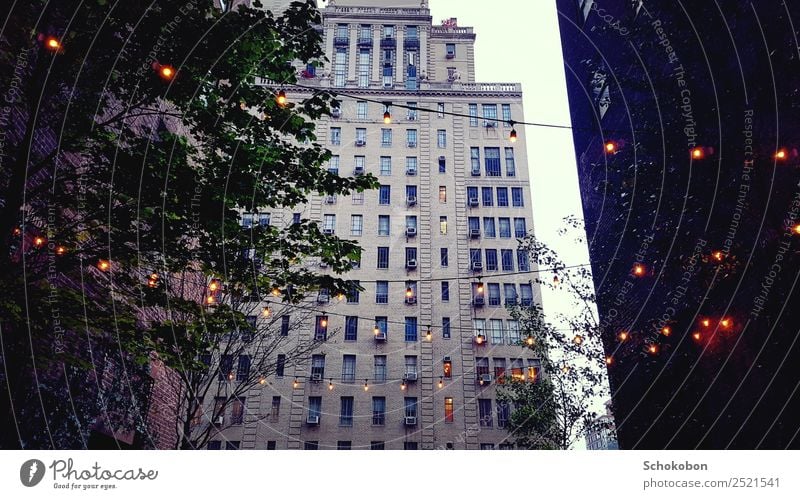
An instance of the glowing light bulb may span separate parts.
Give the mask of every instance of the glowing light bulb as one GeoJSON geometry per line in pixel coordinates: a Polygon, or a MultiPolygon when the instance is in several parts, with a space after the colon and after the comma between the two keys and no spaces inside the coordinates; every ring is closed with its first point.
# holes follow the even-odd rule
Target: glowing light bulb
{"type": "Polygon", "coordinates": [[[334,386],[332,382],[332,378],[329,382],[328,388],[331,392],[334,388],[334,386]]]}
{"type": "Polygon", "coordinates": [[[384,112],[383,116],[383,120],[384,124],[391,124],[392,119],[391,118],[391,114],[388,110],[384,112]]]}
{"type": "Polygon", "coordinates": [[[259,380],[259,383],[262,385],[266,384],[266,378],[263,376],[261,376],[259,380]]]}
{"type": "Polygon", "coordinates": [[[559,277],[556,273],[553,278],[553,284],[555,285],[559,285],[560,281],[559,277]]]}
{"type": "Polygon", "coordinates": [[[484,286],[482,282],[479,282],[477,286],[477,292],[481,294],[484,292],[484,286]]]}
{"type": "Polygon", "coordinates": [[[661,333],[665,336],[670,336],[670,335],[672,331],[670,327],[668,326],[664,326],[661,331],[661,333]]]}
{"type": "Polygon", "coordinates": [[[345,296],[343,293],[339,293],[337,296],[338,301],[340,301],[344,300],[345,296]]]}
{"type": "Polygon", "coordinates": [[[216,302],[216,300],[214,296],[208,296],[206,300],[207,304],[212,305],[216,302]]]}
{"type": "Polygon", "coordinates": [[[620,341],[624,341],[628,339],[629,335],[627,332],[624,331],[619,333],[618,337],[620,341]]]}
{"type": "Polygon", "coordinates": [[[613,362],[613,357],[609,356],[608,355],[605,359],[605,361],[607,365],[611,365],[613,362]]]}
{"type": "Polygon", "coordinates": [[[107,260],[100,259],[97,264],[97,268],[102,271],[108,271],[110,268],[110,262],[107,260]]]}
{"type": "Polygon", "coordinates": [[[443,380],[440,376],[440,379],[438,383],[438,388],[443,388],[443,380]]]}
{"type": "Polygon", "coordinates": [[[232,371],[230,374],[229,372],[228,378],[229,380],[233,380],[234,379],[234,375],[232,371]]]}
{"type": "Polygon", "coordinates": [[[532,335],[529,335],[526,340],[526,344],[529,346],[533,346],[535,342],[535,341],[532,335]]]}
{"type": "Polygon", "coordinates": [[[293,382],[293,388],[298,388],[299,384],[299,382],[297,378],[295,378],[293,382]]]}
{"type": "Polygon", "coordinates": [[[212,280],[209,285],[209,290],[213,292],[217,291],[219,288],[219,282],[215,280],[212,280]]]}
{"type": "Polygon", "coordinates": [[[33,242],[34,246],[38,248],[42,247],[45,244],[46,240],[42,237],[38,236],[34,238],[33,242]]]}
{"type": "Polygon", "coordinates": [[[700,341],[702,338],[702,336],[700,332],[694,332],[692,336],[696,341],[700,341]]]}
{"type": "Polygon", "coordinates": [[[800,236],[800,224],[796,224],[798,225],[793,226],[792,230],[795,234],[799,234],[800,236]]]}
{"type": "Polygon", "coordinates": [[[327,319],[322,319],[320,322],[320,326],[324,328],[327,327],[328,323],[327,319]]]}
{"type": "Polygon", "coordinates": [[[426,333],[426,340],[430,342],[432,339],[432,333],[430,329],[428,329],[426,333]]]}
{"type": "Polygon", "coordinates": [[[280,90],[277,95],[277,96],[276,100],[278,105],[282,106],[286,106],[287,100],[286,94],[284,90],[280,90]]]}
{"type": "Polygon", "coordinates": [[[774,156],[776,160],[784,160],[788,157],[788,153],[785,149],[781,149],[777,151],[776,152],[774,156]]]}
{"type": "Polygon", "coordinates": [[[703,159],[705,156],[705,151],[700,147],[696,147],[692,149],[691,150],[691,155],[692,159],[697,160],[703,159]]]}
{"type": "Polygon", "coordinates": [[[262,316],[265,317],[269,317],[271,314],[272,313],[270,307],[264,307],[264,309],[262,311],[262,316]]]}
{"type": "Polygon", "coordinates": [[[411,287],[408,287],[405,292],[406,298],[409,298],[413,297],[413,291],[411,287]]]}
{"type": "Polygon", "coordinates": [[[272,289],[272,295],[277,297],[278,296],[280,295],[280,289],[276,287],[272,289]]]}
{"type": "Polygon", "coordinates": [[[577,335],[573,338],[573,342],[577,345],[581,345],[583,342],[583,338],[581,335],[577,335]]]}
{"type": "Polygon", "coordinates": [[[55,251],[57,255],[64,255],[67,251],[66,247],[62,246],[58,246],[55,251]]]}
{"type": "Polygon", "coordinates": [[[18,227],[17,227],[13,229],[13,233],[16,237],[17,236],[21,235],[22,232],[20,228],[18,227]]]}
{"type": "Polygon", "coordinates": [[[717,261],[722,261],[724,258],[724,254],[720,251],[716,251],[712,253],[712,255],[713,259],[717,261]]]}
{"type": "Polygon", "coordinates": [[[364,391],[368,391],[369,389],[368,381],[366,380],[365,379],[364,390],[364,391]]]}
{"type": "Polygon", "coordinates": [[[172,66],[168,65],[162,65],[159,70],[159,74],[161,78],[168,81],[173,79],[175,75],[176,71],[172,66]]]}
{"type": "Polygon", "coordinates": [[[515,143],[517,140],[517,132],[513,127],[510,133],[509,140],[511,143],[515,143]]]}
{"type": "Polygon", "coordinates": [[[707,328],[708,327],[710,326],[710,320],[708,319],[702,319],[701,322],[702,326],[707,328]]]}
{"type": "Polygon", "coordinates": [[[644,265],[640,264],[636,264],[633,268],[633,274],[638,277],[644,276],[646,272],[646,269],[644,265]]]}
{"type": "Polygon", "coordinates": [[[648,352],[652,355],[654,355],[658,353],[658,348],[655,344],[651,344],[648,348],[648,352]]]}
{"type": "Polygon", "coordinates": [[[726,318],[720,321],[720,325],[725,329],[729,329],[732,325],[732,320],[726,318]]]}
{"type": "Polygon", "coordinates": [[[45,39],[45,45],[49,50],[54,51],[58,51],[62,46],[59,40],[55,37],[50,36],[45,39]]]}
{"type": "Polygon", "coordinates": [[[380,331],[379,327],[376,325],[374,328],[374,335],[377,336],[379,335],[380,331]]]}
{"type": "Polygon", "coordinates": [[[617,147],[615,143],[610,141],[605,144],[605,149],[606,153],[613,153],[615,152],[617,147]]]}
{"type": "Polygon", "coordinates": [[[406,385],[404,380],[401,384],[401,391],[404,391],[406,389],[406,385]]]}

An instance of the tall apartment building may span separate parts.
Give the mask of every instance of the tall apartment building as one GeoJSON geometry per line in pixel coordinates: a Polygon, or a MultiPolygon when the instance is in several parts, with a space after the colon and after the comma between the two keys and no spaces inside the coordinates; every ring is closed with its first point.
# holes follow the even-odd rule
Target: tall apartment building
{"type": "MultiPolygon", "coordinates": [[[[380,189],[347,197],[317,197],[300,213],[275,214],[269,223],[286,223],[302,217],[318,220],[324,231],[358,241],[364,252],[347,278],[357,280],[364,289],[341,300],[323,293],[309,305],[314,311],[305,326],[289,334],[323,337],[337,330],[317,352],[294,367],[287,367],[252,392],[235,417],[241,422],[210,443],[210,448],[303,449],[509,449],[507,423],[511,408],[496,402],[496,379],[504,375],[535,380],[541,366],[519,342],[519,329],[505,306],[539,300],[527,254],[518,250],[518,240],[533,228],[524,130],[517,126],[518,140],[510,142],[511,122],[524,120],[520,84],[475,82],[474,29],[457,26],[455,19],[434,26],[426,0],[339,0],[322,9],[325,50],[331,65],[321,69],[307,68],[300,83],[309,88],[329,88],[338,94],[342,106],[317,124],[318,141],[334,153],[328,168],[344,176],[372,173],[380,180],[380,189]],[[388,110],[392,123],[383,121],[388,110]]],[[[302,99],[311,89],[287,88],[289,100],[302,99]]]]}

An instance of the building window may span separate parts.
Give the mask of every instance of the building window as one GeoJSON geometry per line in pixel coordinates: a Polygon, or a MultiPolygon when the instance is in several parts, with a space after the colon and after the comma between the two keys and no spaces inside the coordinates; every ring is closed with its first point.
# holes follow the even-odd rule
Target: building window
{"type": "Polygon", "coordinates": [[[412,198],[415,199],[417,198],[417,186],[413,185],[407,185],[406,188],[406,199],[409,200],[412,198]]]}
{"type": "Polygon", "coordinates": [[[452,377],[452,361],[448,358],[443,361],[443,377],[447,379],[451,379],[452,377]]]}
{"type": "Polygon", "coordinates": [[[351,230],[350,234],[353,236],[361,236],[363,231],[363,215],[351,215],[351,230]]]}
{"type": "Polygon", "coordinates": [[[346,48],[337,48],[335,53],[334,64],[334,86],[339,87],[345,86],[347,76],[348,62],[347,60],[348,56],[346,48]]]}
{"type": "Polygon", "coordinates": [[[276,450],[276,441],[272,440],[274,441],[268,441],[267,444],[267,450],[276,450]]]}
{"type": "Polygon", "coordinates": [[[440,251],[440,265],[443,267],[448,267],[449,263],[449,261],[448,248],[441,248],[440,251]]]}
{"type": "Polygon", "coordinates": [[[504,380],[503,379],[505,375],[506,366],[504,358],[493,358],[494,364],[494,376],[497,383],[503,384],[504,380]]]}
{"type": "Polygon", "coordinates": [[[378,215],[378,236],[390,236],[390,215],[378,215]]]}
{"type": "Polygon", "coordinates": [[[482,263],[481,250],[474,248],[470,248],[470,267],[474,269],[477,265],[482,263]]]}
{"type": "Polygon", "coordinates": [[[251,359],[249,355],[239,355],[237,368],[236,379],[238,381],[245,381],[249,378],[250,372],[251,363],[251,359]]]}
{"type": "Polygon", "coordinates": [[[410,375],[408,374],[414,375],[418,373],[417,365],[418,367],[418,361],[417,356],[405,356],[405,375],[410,375]]]}
{"type": "Polygon", "coordinates": [[[479,416],[480,426],[485,427],[492,427],[493,425],[492,403],[491,399],[478,399],[479,412],[479,416]]]}
{"type": "Polygon", "coordinates": [[[509,177],[515,177],[516,173],[514,154],[514,148],[505,148],[506,175],[509,177]]]}
{"type": "Polygon", "coordinates": [[[282,377],[284,376],[286,360],[286,355],[282,354],[278,354],[276,362],[276,377],[282,377]]]}
{"type": "Polygon", "coordinates": [[[418,119],[418,109],[417,111],[418,103],[416,102],[407,102],[407,119],[411,121],[414,121],[418,119]]]}
{"type": "Polygon", "coordinates": [[[388,304],[388,281],[376,281],[376,303],[381,304],[388,304]]]}
{"type": "Polygon", "coordinates": [[[239,425],[243,424],[244,419],[245,405],[245,397],[237,397],[232,400],[231,419],[231,424],[235,425],[239,425]]]}
{"type": "Polygon", "coordinates": [[[518,270],[521,272],[526,272],[530,271],[529,258],[527,250],[518,250],[517,253],[518,270]]]}
{"type": "Polygon", "coordinates": [[[356,367],[356,355],[343,355],[342,372],[342,383],[354,383],[355,379],[356,367]]]}
{"type": "Polygon", "coordinates": [[[497,177],[501,176],[500,156],[499,148],[486,147],[485,150],[485,159],[486,175],[492,177],[497,177]]]}
{"type": "Polygon", "coordinates": [[[492,283],[487,285],[488,291],[488,304],[491,306],[499,306],[501,301],[500,296],[500,285],[496,283],[492,283]]]}
{"type": "Polygon", "coordinates": [[[478,176],[481,174],[480,159],[480,151],[478,147],[470,147],[471,169],[471,176],[478,176]]]}
{"type": "Polygon", "coordinates": [[[408,129],[407,132],[407,147],[412,148],[416,148],[417,146],[417,130],[415,129],[408,129]]]}
{"type": "Polygon", "coordinates": [[[226,441],[225,446],[225,450],[238,450],[240,447],[240,441],[226,441]]]}
{"type": "Polygon", "coordinates": [[[508,424],[510,417],[510,407],[508,403],[509,402],[497,401],[497,424],[498,428],[506,428],[508,424]]]}
{"type": "Polygon", "coordinates": [[[221,450],[221,441],[217,440],[209,440],[207,444],[207,450],[221,450]]]}
{"type": "Polygon", "coordinates": [[[384,441],[371,441],[370,446],[370,450],[383,450],[385,449],[385,445],[384,441]]]}
{"type": "Polygon", "coordinates": [[[480,450],[495,450],[495,444],[491,443],[481,443],[480,446],[480,450]]]}
{"type": "Polygon", "coordinates": [[[230,355],[221,355],[220,360],[219,367],[218,380],[221,381],[227,380],[228,378],[232,379],[233,373],[232,369],[233,367],[233,357],[230,355]]]}
{"type": "Polygon", "coordinates": [[[527,234],[526,223],[525,218],[514,218],[515,236],[517,238],[524,238],[527,234]]]}
{"type": "Polygon", "coordinates": [[[356,128],[356,145],[359,146],[365,146],[366,144],[366,128],[356,128]]]}
{"type": "Polygon", "coordinates": [[[447,217],[445,216],[440,216],[440,234],[442,235],[446,235],[447,233],[447,217]]]}
{"type": "Polygon", "coordinates": [[[541,362],[537,359],[528,359],[528,370],[527,374],[530,382],[535,382],[538,380],[541,369],[541,362]]]}
{"type": "Polygon", "coordinates": [[[353,281],[349,287],[346,294],[347,304],[354,304],[359,303],[360,295],[359,287],[361,283],[358,281],[353,281]]]}
{"type": "Polygon", "coordinates": [[[487,127],[493,127],[497,125],[497,104],[483,104],[482,109],[484,121],[484,125],[487,127]]]}
{"type": "Polygon", "coordinates": [[[440,148],[446,148],[447,144],[447,139],[446,130],[442,129],[438,129],[440,130],[437,130],[437,147],[440,148]]]}
{"type": "Polygon", "coordinates": [[[322,399],[318,396],[312,396],[308,398],[308,417],[321,417],[321,405],[322,399]]]}
{"type": "Polygon", "coordinates": [[[404,450],[418,450],[418,442],[415,442],[408,441],[404,442],[404,450]]]}
{"type": "Polygon", "coordinates": [[[369,86],[371,63],[371,53],[369,49],[360,49],[358,55],[358,86],[361,88],[365,88],[369,86]]]}
{"type": "Polygon", "coordinates": [[[389,185],[381,185],[379,188],[379,205],[389,205],[391,196],[391,189],[389,185]]]}
{"type": "Polygon", "coordinates": [[[344,341],[357,341],[358,320],[358,316],[347,316],[345,319],[345,332],[344,341]]]}
{"type": "Polygon", "coordinates": [[[327,340],[327,336],[328,316],[316,316],[315,333],[315,339],[319,341],[327,340]]]}
{"type": "Polygon", "coordinates": [[[521,302],[521,306],[531,306],[533,303],[532,284],[520,284],[521,302]]]}
{"type": "Polygon", "coordinates": [[[339,425],[345,427],[351,427],[353,424],[353,407],[354,397],[341,397],[340,402],[340,418],[339,425]]]}
{"type": "MultiPolygon", "coordinates": [[[[489,324],[490,336],[492,344],[503,344],[505,340],[504,335],[503,325],[503,321],[499,319],[490,319],[489,324]]],[[[499,293],[500,295],[499,285],[497,285],[497,301],[500,302],[499,293]]],[[[490,291],[490,301],[491,299],[491,289],[490,291]]]]}
{"type": "Polygon", "coordinates": [[[512,272],[514,269],[514,265],[513,250],[505,250],[501,250],[502,270],[505,272],[512,272]]]}
{"type": "Polygon", "coordinates": [[[418,341],[418,325],[416,317],[405,317],[405,342],[414,342],[418,341]]]}
{"type": "Polygon", "coordinates": [[[508,189],[505,187],[497,187],[497,207],[508,207],[509,203],[508,196],[508,189]]]}
{"type": "Polygon", "coordinates": [[[378,247],[377,256],[377,269],[388,269],[389,265],[389,247],[378,247]]]}
{"type": "Polygon", "coordinates": [[[352,448],[352,441],[337,441],[337,450],[351,450],[352,448]]]}
{"type": "Polygon", "coordinates": [[[444,415],[445,413],[444,422],[447,423],[454,423],[454,403],[452,397],[446,397],[444,403],[444,415]]]}
{"type": "Polygon", "coordinates": [[[499,236],[502,238],[511,238],[511,227],[510,218],[502,218],[502,217],[498,219],[499,229],[499,236]]]}
{"type": "Polygon", "coordinates": [[[391,157],[385,156],[380,156],[380,176],[389,176],[392,174],[391,157]]]}
{"type": "MultiPolygon", "coordinates": [[[[484,375],[489,374],[489,362],[488,358],[482,357],[478,357],[476,360],[476,373],[479,377],[484,375]]],[[[485,323],[481,319],[481,324],[485,323]]],[[[482,331],[482,329],[479,330],[482,331]]]]}
{"type": "Polygon", "coordinates": [[[442,203],[446,203],[447,201],[447,190],[446,186],[440,186],[439,189],[439,202],[442,203]]]}
{"type": "Polygon", "coordinates": [[[378,426],[383,426],[385,423],[386,401],[385,397],[372,397],[372,424],[378,426]]]}
{"type": "Polygon", "coordinates": [[[514,345],[518,344],[520,340],[519,327],[518,321],[514,320],[506,320],[506,328],[508,339],[509,344],[514,345]]]}
{"type": "Polygon", "coordinates": [[[456,47],[454,43],[447,43],[446,46],[446,54],[447,58],[454,58],[456,54],[456,47]]]}
{"type": "Polygon", "coordinates": [[[439,173],[446,173],[446,159],[444,156],[440,156],[438,161],[439,167],[439,173]]]}
{"type": "Polygon", "coordinates": [[[442,119],[445,115],[445,104],[443,103],[437,103],[437,117],[442,119]]]}
{"type": "Polygon", "coordinates": [[[325,364],[325,355],[316,354],[312,356],[311,373],[312,377],[324,378],[325,364]]]}
{"type": "Polygon", "coordinates": [[[442,335],[444,339],[449,339],[451,336],[451,322],[449,317],[443,317],[442,320],[442,335]]]}
{"type": "Polygon", "coordinates": [[[357,119],[364,120],[368,119],[368,102],[363,101],[359,101],[356,105],[357,109],[357,119]]]}
{"type": "Polygon", "coordinates": [[[524,381],[523,363],[523,359],[511,359],[511,377],[515,380],[520,381],[524,381]]]}
{"type": "Polygon", "coordinates": [[[385,382],[387,373],[387,357],[382,355],[374,356],[374,378],[376,382],[385,382]]]}
{"type": "Polygon", "coordinates": [[[468,104],[469,114],[469,125],[472,127],[478,127],[478,109],[477,104],[468,104]]]}
{"type": "Polygon", "coordinates": [[[512,201],[512,206],[517,207],[523,207],[524,205],[523,191],[522,188],[517,188],[511,187],[512,201]]]}
{"type": "Polygon", "coordinates": [[[505,304],[508,306],[512,306],[517,304],[516,284],[504,284],[505,304]]]}
{"type": "Polygon", "coordinates": [[[486,249],[486,271],[497,271],[498,267],[497,250],[495,249],[486,249]]]}
{"type": "Polygon", "coordinates": [[[319,442],[317,441],[305,441],[304,444],[304,450],[318,450],[319,448],[319,442]]]}
{"type": "Polygon", "coordinates": [[[409,266],[409,262],[416,262],[417,260],[417,248],[409,247],[408,246],[405,250],[406,256],[406,265],[409,266]]]}
{"type": "Polygon", "coordinates": [[[406,157],[406,173],[412,175],[416,175],[418,171],[418,164],[417,157],[406,157]]]}
{"type": "Polygon", "coordinates": [[[482,195],[482,203],[484,207],[489,207],[493,206],[493,189],[490,187],[484,187],[481,189],[482,195]]]}
{"type": "Polygon", "coordinates": [[[332,127],[330,131],[330,141],[331,145],[341,145],[341,128],[339,127],[332,127]]]}
{"type": "Polygon", "coordinates": [[[324,217],[323,226],[324,230],[331,231],[335,232],[336,226],[336,214],[325,214],[324,217]]]}
{"type": "Polygon", "coordinates": [[[441,299],[444,303],[445,302],[449,301],[450,297],[450,293],[449,282],[447,281],[442,281],[441,284],[441,299]]]}
{"type": "Polygon", "coordinates": [[[281,396],[277,395],[272,397],[271,407],[270,414],[270,419],[274,422],[279,420],[281,400],[281,396]]]}
{"type": "Polygon", "coordinates": [[[281,317],[281,324],[280,335],[283,336],[288,336],[290,325],[290,320],[291,320],[289,315],[285,315],[281,317]]]}
{"type": "Polygon", "coordinates": [[[506,127],[511,127],[510,122],[512,118],[511,115],[511,109],[510,104],[502,104],[501,107],[502,114],[502,118],[506,127]]]}
{"type": "Polygon", "coordinates": [[[382,147],[390,147],[392,144],[392,129],[382,129],[381,132],[381,138],[382,136],[381,143],[382,147]]]}
{"type": "Polygon", "coordinates": [[[363,205],[364,203],[365,195],[364,197],[364,192],[353,192],[351,196],[352,204],[355,205],[363,205]]]}
{"type": "Polygon", "coordinates": [[[404,400],[405,413],[405,417],[417,417],[417,397],[405,397],[404,400]]]}

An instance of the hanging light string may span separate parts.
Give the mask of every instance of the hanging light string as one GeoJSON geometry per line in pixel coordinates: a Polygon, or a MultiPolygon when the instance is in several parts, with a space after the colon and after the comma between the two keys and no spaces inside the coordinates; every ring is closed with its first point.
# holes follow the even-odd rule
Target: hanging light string
{"type": "MultiPolygon", "coordinates": [[[[508,119],[477,116],[472,116],[468,114],[416,106],[412,106],[405,104],[386,101],[359,95],[352,94],[331,89],[295,83],[284,83],[283,86],[293,87],[317,92],[326,91],[330,93],[334,98],[343,97],[355,100],[379,104],[386,106],[390,103],[391,107],[416,111],[467,118],[475,118],[493,122],[507,124],[513,128],[514,125],[519,125],[570,130],[579,130],[580,128],[567,125],[562,125],[534,122],[519,121],[508,119]]],[[[607,132],[615,132],[611,130],[604,130],[607,132]]],[[[629,130],[624,133],[631,133],[629,130]]],[[[593,128],[586,130],[596,130],[593,128]]]]}

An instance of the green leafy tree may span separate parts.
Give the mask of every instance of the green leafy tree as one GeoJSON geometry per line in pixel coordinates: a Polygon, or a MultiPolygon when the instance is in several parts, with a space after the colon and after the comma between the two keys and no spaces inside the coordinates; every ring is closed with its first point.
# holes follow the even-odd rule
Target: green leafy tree
{"type": "MultiPolygon", "coordinates": [[[[507,428],[518,446],[527,449],[568,449],[597,424],[598,414],[595,409],[601,401],[609,398],[606,369],[607,363],[614,360],[605,356],[595,309],[595,296],[590,270],[584,266],[567,266],[556,251],[532,234],[521,241],[521,249],[526,250],[532,263],[540,268],[553,270],[535,274],[533,281],[541,287],[548,287],[558,291],[571,303],[570,314],[556,314],[549,320],[539,303],[528,306],[516,306],[511,309],[512,316],[519,321],[521,345],[530,350],[541,363],[539,372],[528,372],[526,377],[507,376],[498,394],[499,400],[514,407],[507,428]]],[[[568,219],[561,235],[565,235],[583,227],[577,219],[568,219]]]]}
{"type": "MultiPolygon", "coordinates": [[[[86,446],[88,433],[104,400],[99,389],[105,376],[97,371],[98,356],[114,356],[115,369],[132,373],[155,354],[178,371],[241,320],[243,313],[230,305],[209,308],[200,301],[211,278],[220,279],[232,297],[257,296],[278,288],[283,303],[296,303],[322,287],[334,294],[349,288],[345,280],[315,273],[307,262],[324,260],[335,273],[345,272],[361,252],[356,243],[323,234],[315,220],[288,221],[278,215],[307,202],[312,194],[340,195],[375,187],[374,177],[343,178],[323,168],[331,153],[316,143],[314,121],[328,114],[333,98],[325,92],[306,93],[286,105],[275,101],[281,84],[295,81],[295,62],[320,65],[323,57],[318,30],[321,18],[312,1],[293,3],[281,16],[244,6],[224,13],[209,0],[134,2],[34,0],[4,7],[5,26],[0,37],[0,80],[8,82],[0,124],[4,138],[0,182],[0,281],[4,298],[0,305],[3,363],[10,395],[2,415],[8,420],[2,446],[66,448],[86,446]],[[272,212],[274,222],[246,227],[240,223],[242,213],[272,212]],[[96,388],[75,392],[75,384],[96,388]]],[[[144,410],[134,396],[123,396],[130,410],[144,410]]]]}

